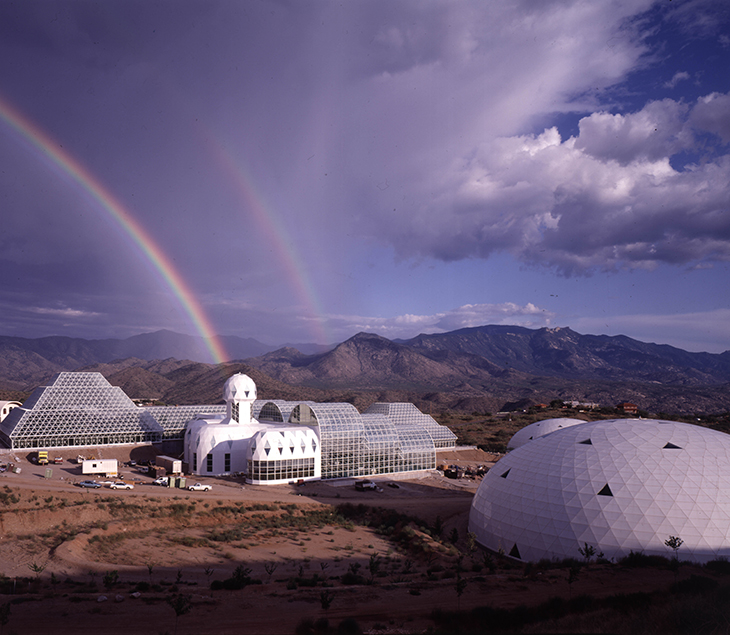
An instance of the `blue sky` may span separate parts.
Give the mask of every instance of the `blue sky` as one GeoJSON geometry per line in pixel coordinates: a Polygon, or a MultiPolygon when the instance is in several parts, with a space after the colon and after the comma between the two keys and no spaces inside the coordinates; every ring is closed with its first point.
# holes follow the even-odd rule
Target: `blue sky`
{"type": "MultiPolygon", "coordinates": [[[[569,327],[582,333],[619,334],[696,351],[730,350],[730,6],[724,1],[696,0],[596,2],[398,1],[104,1],[30,1],[0,4],[0,98],[45,132],[94,175],[155,240],[197,297],[215,331],[270,342],[339,342],[364,329],[393,339],[486,324],[569,327]]],[[[0,204],[4,247],[0,253],[1,334],[24,336],[122,337],[163,328],[194,334],[196,329],[162,278],[98,203],[0,117],[0,204]]]]}

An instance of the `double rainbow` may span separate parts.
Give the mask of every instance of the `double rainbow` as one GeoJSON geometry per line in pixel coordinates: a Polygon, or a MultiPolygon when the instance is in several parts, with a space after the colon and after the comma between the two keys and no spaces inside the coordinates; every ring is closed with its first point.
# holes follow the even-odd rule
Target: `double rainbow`
{"type": "Polygon", "coordinates": [[[222,363],[228,360],[229,356],[220,338],[215,332],[213,325],[191,289],[169,258],[155,241],[115,196],[91,173],[56,141],[37,125],[14,108],[0,96],[0,117],[24,138],[39,150],[56,165],[79,186],[84,189],[133,241],[161,278],[163,283],[173,294],[199,334],[203,339],[215,363],[222,363]]]}

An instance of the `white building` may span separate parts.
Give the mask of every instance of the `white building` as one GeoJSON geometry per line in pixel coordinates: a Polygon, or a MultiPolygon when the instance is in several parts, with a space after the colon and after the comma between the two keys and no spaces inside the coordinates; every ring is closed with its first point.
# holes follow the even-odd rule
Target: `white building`
{"type": "Polygon", "coordinates": [[[473,500],[468,525],[481,545],[522,560],[580,558],[579,550],[587,544],[609,559],[621,559],[632,551],[672,557],[673,552],[666,542],[672,535],[684,541],[679,551],[679,558],[701,562],[730,555],[730,435],[693,425],[659,420],[616,419],[572,425],[528,441],[505,456],[485,476],[473,500]]]}
{"type": "Polygon", "coordinates": [[[318,426],[305,424],[261,423],[252,417],[252,408],[256,398],[256,385],[247,375],[237,374],[228,379],[224,387],[225,415],[199,416],[188,423],[184,438],[184,458],[191,473],[199,475],[219,475],[237,472],[246,473],[248,482],[273,484],[312,479],[321,477],[321,455],[318,426]]]}

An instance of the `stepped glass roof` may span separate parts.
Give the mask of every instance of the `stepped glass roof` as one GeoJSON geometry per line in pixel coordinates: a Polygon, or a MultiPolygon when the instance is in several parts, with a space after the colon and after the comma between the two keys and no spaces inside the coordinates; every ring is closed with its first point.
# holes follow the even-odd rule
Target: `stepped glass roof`
{"type": "Polygon", "coordinates": [[[416,425],[428,431],[436,448],[455,448],[457,436],[447,427],[440,425],[429,415],[423,413],[412,403],[378,403],[373,404],[365,410],[363,414],[385,414],[396,426],[405,425],[416,425]]]}
{"type": "Polygon", "coordinates": [[[147,410],[137,407],[119,387],[113,387],[100,373],[64,372],[55,376],[48,386],[37,388],[20,408],[14,409],[0,424],[0,439],[10,448],[24,448],[101,445],[160,441],[164,430],[147,410]]]}

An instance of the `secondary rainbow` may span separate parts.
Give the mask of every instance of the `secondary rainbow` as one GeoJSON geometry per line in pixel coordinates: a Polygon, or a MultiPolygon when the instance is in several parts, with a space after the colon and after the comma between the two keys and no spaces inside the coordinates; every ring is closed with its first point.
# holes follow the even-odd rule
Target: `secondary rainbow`
{"type": "Polygon", "coordinates": [[[285,269],[287,279],[307,312],[299,316],[310,321],[312,333],[317,343],[326,344],[332,341],[325,328],[326,320],[316,292],[306,272],[306,268],[298,254],[295,241],[291,240],[285,227],[257,189],[253,181],[232,155],[215,136],[208,128],[204,137],[207,147],[228,179],[228,182],[246,204],[246,209],[250,212],[265,236],[266,243],[275,249],[278,262],[285,269]]]}
{"type": "Polygon", "coordinates": [[[113,194],[89,171],[46,132],[0,97],[0,116],[17,132],[39,150],[97,202],[130,238],[173,294],[206,344],[215,364],[227,361],[229,357],[220,339],[217,335],[209,319],[189,286],[157,243],[113,194]]]}

